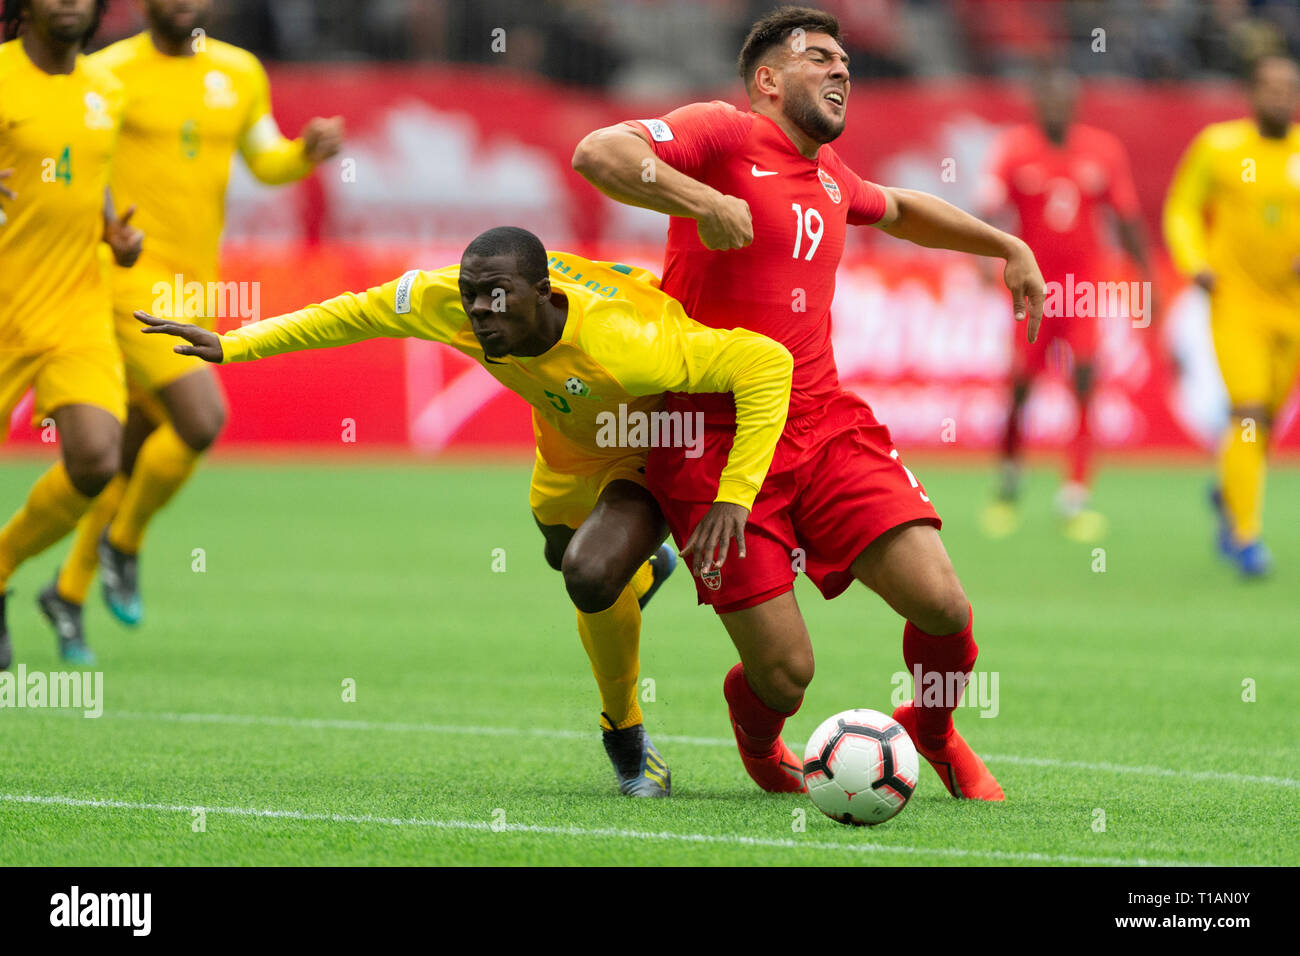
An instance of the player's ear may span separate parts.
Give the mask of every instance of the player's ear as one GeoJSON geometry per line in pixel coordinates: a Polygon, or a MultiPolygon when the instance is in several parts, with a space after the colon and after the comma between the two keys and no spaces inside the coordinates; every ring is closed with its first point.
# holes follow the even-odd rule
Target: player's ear
{"type": "Polygon", "coordinates": [[[533,285],[540,299],[545,300],[551,296],[551,285],[549,277],[544,277],[533,285]]]}
{"type": "Polygon", "coordinates": [[[770,64],[762,64],[755,71],[753,87],[756,92],[765,96],[776,95],[779,91],[779,85],[777,80],[776,71],[770,64]]]}

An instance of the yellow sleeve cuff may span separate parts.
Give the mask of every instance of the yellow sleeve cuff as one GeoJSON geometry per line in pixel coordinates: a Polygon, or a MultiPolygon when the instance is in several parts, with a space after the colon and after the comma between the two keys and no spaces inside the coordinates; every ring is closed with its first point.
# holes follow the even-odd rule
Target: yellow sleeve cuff
{"type": "Polygon", "coordinates": [[[715,497],[715,503],[733,503],[752,511],[753,504],[759,489],[750,482],[741,479],[724,477],[720,480],[718,491],[715,497]]]}
{"type": "Polygon", "coordinates": [[[222,350],[222,365],[246,360],[248,351],[246,341],[241,337],[223,334],[218,337],[222,350]]]}

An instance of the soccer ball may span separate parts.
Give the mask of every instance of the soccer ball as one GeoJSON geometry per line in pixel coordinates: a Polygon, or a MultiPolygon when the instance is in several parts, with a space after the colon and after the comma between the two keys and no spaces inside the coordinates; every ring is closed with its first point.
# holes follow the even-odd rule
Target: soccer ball
{"type": "Polygon", "coordinates": [[[853,709],[831,716],[816,729],[805,748],[803,772],[808,793],[814,804],[827,816],[841,823],[858,826],[878,825],[897,815],[906,805],[918,782],[918,755],[903,726],[883,713],[868,709],[853,709]]]}

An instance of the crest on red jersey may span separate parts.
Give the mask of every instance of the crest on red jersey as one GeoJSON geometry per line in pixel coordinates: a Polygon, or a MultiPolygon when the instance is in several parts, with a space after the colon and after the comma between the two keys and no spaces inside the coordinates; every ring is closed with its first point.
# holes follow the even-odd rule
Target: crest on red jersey
{"type": "Polygon", "coordinates": [[[831,176],[823,169],[819,167],[818,174],[821,183],[832,200],[836,204],[841,204],[841,192],[839,186],[831,176]]]}

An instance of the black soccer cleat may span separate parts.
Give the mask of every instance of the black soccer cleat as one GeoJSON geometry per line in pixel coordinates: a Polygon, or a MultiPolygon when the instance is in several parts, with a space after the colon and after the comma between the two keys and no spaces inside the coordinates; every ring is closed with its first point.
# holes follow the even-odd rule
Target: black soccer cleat
{"type": "Polygon", "coordinates": [[[620,792],[628,796],[652,798],[669,797],[671,790],[671,775],[668,766],[651,742],[642,723],[620,730],[602,730],[604,747],[614,767],[620,792]]]}
{"type": "Polygon", "coordinates": [[[82,625],[82,606],[66,600],[58,595],[56,582],[51,582],[38,596],[38,606],[56,632],[60,658],[69,663],[82,666],[93,666],[97,661],[93,651],[86,645],[82,625]]]}
{"type": "Polygon", "coordinates": [[[0,671],[8,670],[12,662],[13,654],[11,641],[7,628],[5,612],[6,593],[0,593],[0,671]]]}
{"type": "Polygon", "coordinates": [[[100,537],[97,549],[103,597],[111,613],[122,623],[133,627],[139,624],[144,613],[138,587],[138,556],[121,551],[110,543],[106,528],[100,537]]]}
{"type": "Polygon", "coordinates": [[[645,593],[639,600],[639,607],[643,610],[660,587],[674,571],[678,563],[677,555],[669,544],[663,543],[648,560],[652,570],[652,583],[645,593]]]}

